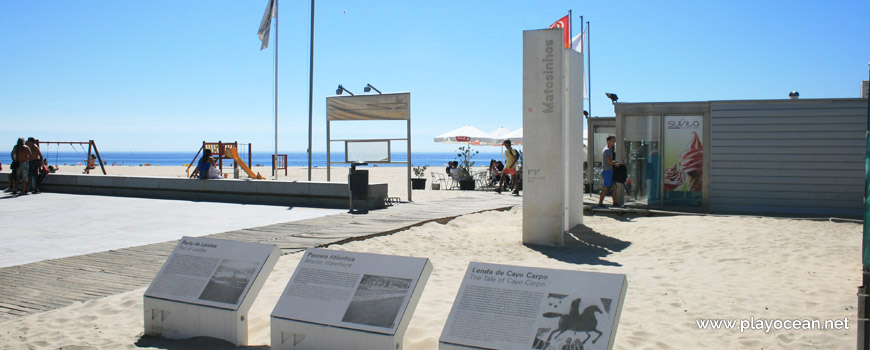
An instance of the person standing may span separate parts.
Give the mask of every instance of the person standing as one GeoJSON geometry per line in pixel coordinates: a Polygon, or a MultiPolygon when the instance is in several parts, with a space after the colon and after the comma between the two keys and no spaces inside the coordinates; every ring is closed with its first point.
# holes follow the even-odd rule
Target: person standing
{"type": "MultiPolygon", "coordinates": [[[[17,180],[21,185],[22,190],[21,194],[26,195],[28,191],[29,169],[29,164],[32,157],[32,153],[29,147],[25,143],[24,138],[19,138],[15,147],[14,147],[12,152],[13,160],[18,163],[18,167],[16,173],[17,180]]],[[[15,194],[15,189],[13,188],[13,194],[15,194]]]]}
{"type": "Polygon", "coordinates": [[[603,205],[603,201],[612,186],[614,190],[611,193],[614,208],[620,206],[615,197],[615,184],[613,181],[613,168],[622,166],[622,165],[614,161],[615,155],[614,149],[615,145],[615,136],[608,136],[606,139],[606,146],[602,153],[602,160],[603,158],[602,167],[603,187],[600,193],[598,207],[606,209],[607,207],[603,205]]]}
{"type": "Polygon", "coordinates": [[[499,186],[496,192],[501,193],[505,177],[508,177],[514,189],[512,193],[515,195],[519,195],[519,186],[517,174],[517,164],[519,157],[518,151],[512,148],[510,140],[506,140],[502,143],[505,148],[505,166],[502,173],[502,176],[499,182],[499,186]]]}
{"type": "Polygon", "coordinates": [[[30,180],[29,182],[32,188],[32,193],[39,193],[39,187],[38,189],[39,179],[39,170],[42,166],[44,158],[40,150],[38,145],[38,141],[33,136],[27,139],[25,145],[30,149],[32,154],[30,163],[29,168],[30,180]]]}

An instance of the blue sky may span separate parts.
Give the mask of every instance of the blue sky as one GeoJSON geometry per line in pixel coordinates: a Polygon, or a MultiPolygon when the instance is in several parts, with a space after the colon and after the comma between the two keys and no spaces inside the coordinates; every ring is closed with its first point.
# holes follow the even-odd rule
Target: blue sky
{"type": "MultiPolygon", "coordinates": [[[[867,80],[870,57],[870,33],[866,26],[870,1],[616,1],[580,2],[558,1],[369,1],[319,1],[315,11],[314,152],[325,152],[325,96],[334,95],[338,83],[358,94],[368,82],[384,92],[411,91],[413,151],[453,151],[457,146],[433,143],[434,136],[470,123],[486,131],[502,126],[512,130],[522,126],[522,31],[545,28],[572,9],[575,33],[579,32],[579,15],[591,22],[592,112],[599,117],[614,115],[604,91],[618,93],[621,102],[648,102],[786,98],[789,91],[798,90],[803,98],[859,97],[860,80],[867,80]]],[[[0,2],[0,138],[11,147],[17,137],[34,136],[43,140],[82,141],[94,139],[102,151],[195,151],[203,140],[252,142],[254,151],[274,150],[273,93],[274,28],[271,48],[260,52],[256,33],[267,0],[166,1],[46,0],[0,2]]],[[[310,1],[282,1],[279,8],[279,149],[283,152],[304,152],[308,143],[308,66],[310,1]]],[[[333,125],[333,138],[404,138],[404,122],[350,122],[333,125]]]]}

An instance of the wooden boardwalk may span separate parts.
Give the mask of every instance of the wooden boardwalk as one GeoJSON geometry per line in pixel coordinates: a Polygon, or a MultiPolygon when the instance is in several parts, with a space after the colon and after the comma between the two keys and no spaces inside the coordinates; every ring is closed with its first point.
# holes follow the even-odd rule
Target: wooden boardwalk
{"type": "MultiPolygon", "coordinates": [[[[0,268],[0,321],[34,313],[61,308],[76,302],[81,302],[117,294],[148,286],[174,248],[178,240],[44,261],[22,265],[0,268]]],[[[251,228],[210,235],[205,237],[275,244],[286,254],[296,253],[311,247],[321,247],[390,234],[433,221],[443,223],[458,216],[492,210],[501,210],[522,204],[521,197],[474,192],[447,200],[407,203],[381,210],[372,211],[364,215],[339,214],[298,221],[251,228]]]]}

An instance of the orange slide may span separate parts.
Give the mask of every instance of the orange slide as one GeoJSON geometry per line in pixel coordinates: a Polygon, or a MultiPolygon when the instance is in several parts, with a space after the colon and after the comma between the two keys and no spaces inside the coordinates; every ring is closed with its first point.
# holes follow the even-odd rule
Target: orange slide
{"type": "Polygon", "coordinates": [[[226,149],[226,154],[232,158],[246,173],[250,178],[263,180],[266,178],[258,173],[255,174],[250,168],[250,167],[243,162],[240,158],[238,152],[236,148],[228,147],[226,149]]]}

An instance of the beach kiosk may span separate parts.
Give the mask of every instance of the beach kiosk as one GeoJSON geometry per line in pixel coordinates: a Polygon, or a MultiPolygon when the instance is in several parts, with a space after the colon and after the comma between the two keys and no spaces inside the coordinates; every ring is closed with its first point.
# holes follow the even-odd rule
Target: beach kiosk
{"type": "MultiPolygon", "coordinates": [[[[642,103],[614,103],[617,159],[628,167],[628,176],[631,186],[620,187],[622,202],[635,207],[702,212],[802,215],[860,218],[863,214],[864,175],[868,103],[866,99],[852,98],[829,99],[793,99],[642,103]]],[[[601,149],[591,146],[589,158],[600,157],[601,149]]],[[[593,127],[597,118],[591,118],[593,127]]]]}

